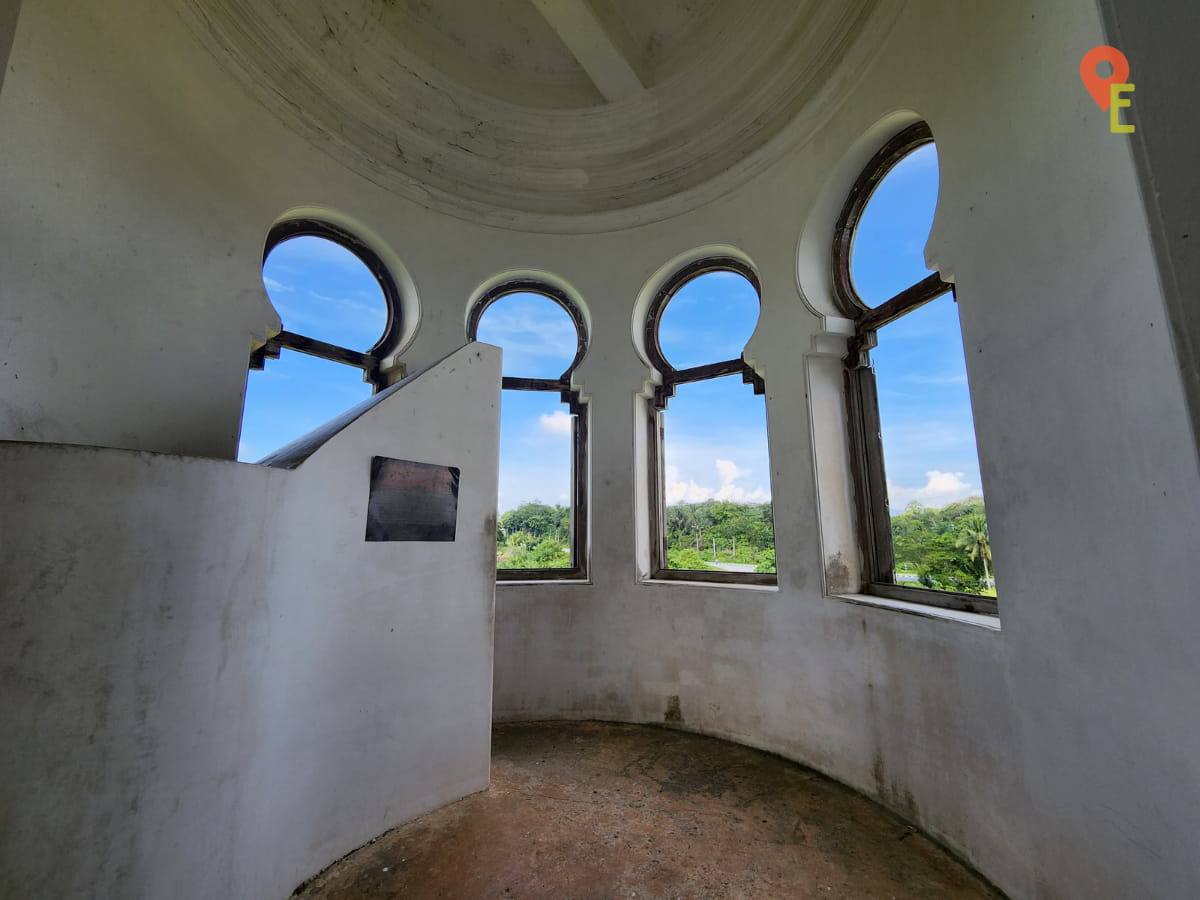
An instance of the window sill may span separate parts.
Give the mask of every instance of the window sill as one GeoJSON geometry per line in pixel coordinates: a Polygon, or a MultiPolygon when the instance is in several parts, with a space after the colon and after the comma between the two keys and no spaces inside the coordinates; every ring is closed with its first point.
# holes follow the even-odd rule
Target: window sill
{"type": "Polygon", "coordinates": [[[494,582],[499,587],[508,586],[551,585],[592,585],[592,581],[586,577],[565,575],[561,577],[516,579],[498,579],[494,582]]]}
{"type": "Polygon", "coordinates": [[[580,566],[571,567],[537,568],[496,568],[496,583],[532,583],[551,582],[558,583],[565,582],[590,583],[590,578],[585,568],[580,566]]]}
{"type": "Polygon", "coordinates": [[[648,585],[694,587],[756,591],[763,592],[779,592],[778,584],[754,584],[742,582],[722,582],[703,580],[687,580],[676,578],[670,578],[640,577],[638,583],[648,585]]]}
{"type": "Polygon", "coordinates": [[[983,628],[997,632],[1001,631],[1001,624],[998,616],[946,608],[866,594],[846,593],[829,595],[836,599],[858,605],[888,609],[921,617],[955,622],[983,628]]]}

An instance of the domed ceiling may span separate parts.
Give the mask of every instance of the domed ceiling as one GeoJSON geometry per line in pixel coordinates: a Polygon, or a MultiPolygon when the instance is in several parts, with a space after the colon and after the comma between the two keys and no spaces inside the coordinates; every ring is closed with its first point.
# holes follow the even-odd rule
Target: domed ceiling
{"type": "Polygon", "coordinates": [[[882,23],[878,0],[310,0],[175,0],[180,12],[222,65],[292,128],[383,188],[458,217],[521,229],[572,232],[611,229],[664,218],[717,197],[756,173],[817,127],[870,56],[895,11],[882,23]]]}

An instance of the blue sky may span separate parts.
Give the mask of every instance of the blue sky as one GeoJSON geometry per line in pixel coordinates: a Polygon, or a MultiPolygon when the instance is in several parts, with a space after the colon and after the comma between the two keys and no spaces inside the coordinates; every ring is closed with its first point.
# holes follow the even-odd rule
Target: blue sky
{"type": "MultiPolygon", "coordinates": [[[[667,502],[719,499],[762,501],[771,498],[764,403],[738,375],[680,387],[665,416],[667,502]]],[[[569,500],[570,466],[570,415],[555,393],[504,391],[502,401],[500,484],[498,503],[501,513],[530,500],[566,505],[569,500]]],[[[665,356],[679,368],[738,357],[758,318],[758,299],[753,287],[739,274],[714,273],[696,278],[677,293],[664,312],[660,340],[665,356]]],[[[500,299],[485,311],[478,332],[478,339],[504,347],[504,375],[557,379],[571,362],[576,348],[576,332],[567,314],[552,301],[535,294],[514,294],[500,299]]]]}
{"type": "MultiPolygon", "coordinates": [[[[665,486],[667,504],[718,499],[746,502],[764,502],[771,498],[770,469],[767,442],[765,401],[736,375],[678,386],[664,414],[665,486]]],[[[659,329],[659,343],[665,357],[677,370],[739,358],[757,323],[760,308],[756,290],[743,276],[730,272],[715,272],[697,276],[678,290],[663,312],[659,329]]]]}
{"type": "Polygon", "coordinates": [[[713,272],[694,278],[677,291],[662,313],[659,330],[659,344],[667,360],[678,369],[739,358],[757,323],[759,312],[759,302],[755,288],[742,276],[732,272],[713,272]]]}
{"type": "MultiPolygon", "coordinates": [[[[891,506],[898,512],[912,499],[934,507],[981,492],[956,303],[947,295],[881,330],[872,361],[876,368],[891,506]]],[[[764,401],[736,376],[681,386],[665,412],[667,500],[694,502],[711,498],[758,502],[771,498],[764,401]]],[[[357,350],[367,350],[382,334],[387,312],[378,284],[357,258],[337,245],[312,236],[283,242],[272,251],[264,267],[264,283],[286,329],[357,350]]],[[[922,257],[937,197],[937,153],[930,144],[901,161],[875,191],[864,212],[851,253],[852,275],[861,297],[872,306],[928,274],[922,257]]],[[[240,460],[256,460],[371,395],[357,370],[285,350],[262,371],[249,373],[240,460]]],[[[551,504],[569,502],[571,418],[556,394],[505,391],[502,400],[500,512],[534,499],[551,504]]],[[[740,274],[721,272],[699,276],[680,289],[663,312],[659,339],[665,356],[677,369],[737,358],[759,318],[755,289],[740,274]]],[[[577,341],[573,324],[563,309],[540,295],[516,294],[501,298],[484,313],[478,338],[505,348],[503,374],[533,378],[559,378],[573,358],[577,341]]]]}
{"type": "Polygon", "coordinates": [[[765,401],[763,397],[754,395],[752,385],[743,384],[740,374],[679,386],[664,415],[665,469],[666,500],[668,504],[716,499],[740,502],[764,502],[771,499],[770,469],[767,442],[765,401]]]}
{"type": "MultiPolygon", "coordinates": [[[[957,305],[949,293],[881,329],[871,358],[876,374],[890,506],[898,513],[913,499],[933,507],[982,493],[957,305]]],[[[901,160],[879,185],[866,206],[852,247],[851,272],[859,296],[872,307],[931,273],[924,264],[924,248],[932,225],[938,190],[936,147],[929,143],[901,160]]]]}
{"type": "MultiPolygon", "coordinates": [[[[364,352],[380,338],[386,325],[386,303],[377,281],[356,256],[335,243],[307,235],[286,241],[273,248],[263,267],[264,286],[282,320],[285,330],[364,352]]],[[[360,370],[284,349],[278,360],[268,360],[264,371],[249,371],[238,460],[254,462],[372,395],[371,385],[363,382],[360,370]]]]}
{"type": "MultiPolygon", "coordinates": [[[[502,390],[501,411],[500,474],[497,509],[502,513],[534,499],[552,505],[570,505],[571,437],[572,422],[567,405],[561,402],[558,393],[502,390]]],[[[504,348],[502,370],[504,376],[559,379],[571,364],[577,351],[577,332],[568,314],[553,301],[541,295],[521,293],[504,296],[491,305],[481,318],[476,336],[482,341],[504,348]]]]}

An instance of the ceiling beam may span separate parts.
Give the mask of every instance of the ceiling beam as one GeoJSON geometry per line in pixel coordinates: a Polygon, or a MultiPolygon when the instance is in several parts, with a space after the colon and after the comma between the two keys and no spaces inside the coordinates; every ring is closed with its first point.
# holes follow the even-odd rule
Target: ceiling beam
{"type": "Polygon", "coordinates": [[[628,60],[604,28],[586,0],[531,0],[586,72],[602,95],[611,103],[641,95],[646,88],[628,60]]]}

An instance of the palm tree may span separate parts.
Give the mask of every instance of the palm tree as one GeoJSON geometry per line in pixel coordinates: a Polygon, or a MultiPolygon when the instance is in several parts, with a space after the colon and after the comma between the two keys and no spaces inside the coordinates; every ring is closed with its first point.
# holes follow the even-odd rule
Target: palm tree
{"type": "Polygon", "coordinates": [[[961,519],[960,532],[956,542],[956,548],[969,550],[969,558],[973,563],[977,558],[982,561],[985,574],[985,584],[990,584],[991,578],[988,564],[992,558],[986,518],[980,514],[971,514],[961,519]]]}

